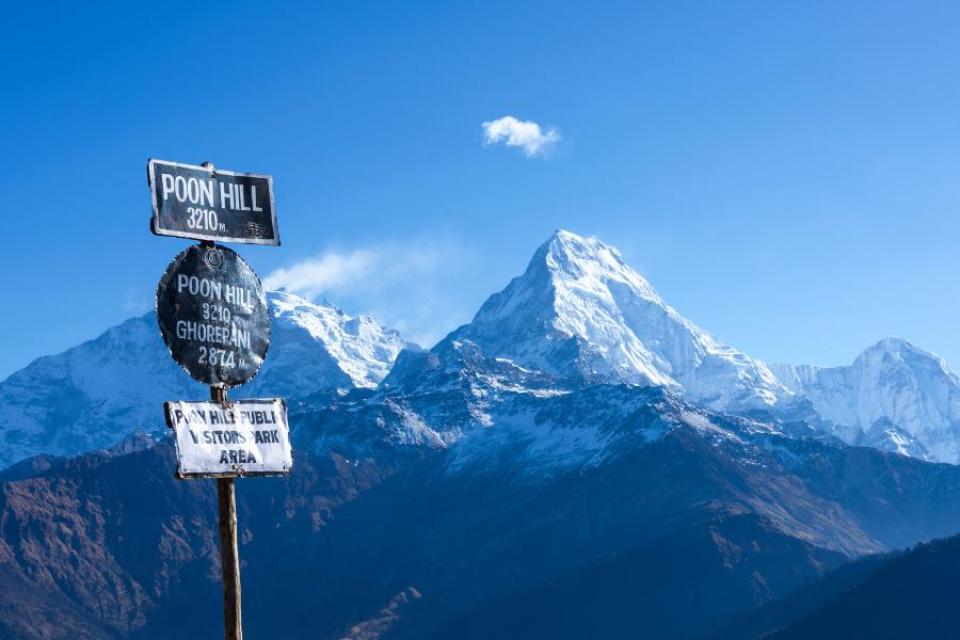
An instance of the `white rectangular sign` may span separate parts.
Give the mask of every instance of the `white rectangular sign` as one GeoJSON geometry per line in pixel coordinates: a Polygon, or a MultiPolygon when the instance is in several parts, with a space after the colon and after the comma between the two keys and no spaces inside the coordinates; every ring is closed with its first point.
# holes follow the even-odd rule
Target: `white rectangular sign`
{"type": "Polygon", "coordinates": [[[169,401],[164,403],[167,424],[174,429],[178,459],[178,477],[184,478],[277,475],[287,474],[292,466],[292,455],[285,402],[281,399],[250,399],[229,402],[226,407],[217,402],[169,401]]]}

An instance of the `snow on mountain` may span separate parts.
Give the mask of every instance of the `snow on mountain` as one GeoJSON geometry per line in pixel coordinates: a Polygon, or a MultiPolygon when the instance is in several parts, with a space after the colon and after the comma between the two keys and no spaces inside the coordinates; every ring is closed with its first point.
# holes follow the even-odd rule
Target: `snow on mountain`
{"type": "MultiPolygon", "coordinates": [[[[487,300],[470,323],[455,330],[428,352],[403,353],[374,396],[364,401],[377,415],[377,423],[389,430],[391,442],[447,447],[481,428],[523,423],[510,417],[511,407],[526,406],[530,398],[551,398],[597,383],[658,386],[713,411],[753,414],[755,409],[797,436],[837,438],[849,444],[875,448],[925,460],[960,462],[960,382],[943,360],[900,339],[887,339],[868,349],[850,367],[770,366],[720,342],[667,305],[650,283],[624,262],[618,250],[597,240],[559,230],[536,251],[525,272],[487,300]]],[[[539,422],[528,431],[548,440],[555,434],[539,422]]],[[[344,434],[353,433],[351,425],[344,425],[344,434]]]]}
{"type": "MultiPolygon", "coordinates": [[[[562,396],[593,384],[657,386],[713,411],[766,411],[786,424],[801,423],[850,443],[888,450],[923,459],[960,463],[960,380],[941,359],[901,340],[887,339],[868,349],[850,367],[768,366],[716,340],[670,307],[644,278],[626,264],[615,247],[560,230],[536,251],[525,272],[484,303],[472,322],[455,330],[430,351],[422,351],[365,316],[351,317],[329,304],[315,304],[281,291],[268,294],[272,320],[272,343],[262,373],[232,396],[279,395],[295,400],[321,392],[376,389],[350,397],[375,415],[377,424],[390,430],[392,442],[447,447],[475,431],[508,421],[526,433],[550,438],[549,428],[514,417],[545,399],[562,396]]],[[[0,383],[0,468],[37,453],[70,454],[107,446],[138,429],[150,432],[162,429],[160,404],[167,399],[203,399],[207,392],[173,364],[159,336],[153,312],[112,328],[98,338],[55,356],[43,357],[0,383]]],[[[355,427],[348,419],[340,430],[327,428],[321,439],[355,438],[355,427]]],[[[608,404],[621,402],[612,390],[608,404]]]]}
{"type": "Polygon", "coordinates": [[[404,341],[396,331],[384,328],[368,316],[351,317],[330,303],[315,304],[285,292],[272,292],[268,294],[272,317],[271,330],[275,338],[266,361],[271,366],[258,377],[257,382],[266,391],[274,388],[258,378],[272,378],[280,384],[292,387],[286,393],[296,396],[330,385],[335,379],[337,385],[343,387],[374,388],[386,376],[401,350],[405,348],[418,349],[416,345],[404,341]],[[324,346],[321,354],[314,353],[318,344],[324,346]],[[277,333],[283,334],[283,338],[276,340],[277,333]]]}
{"type": "Polygon", "coordinates": [[[526,461],[524,469],[562,468],[583,462],[584,454],[601,461],[618,438],[608,429],[564,429],[559,415],[545,420],[542,405],[567,396],[589,399],[599,414],[578,413],[571,418],[593,420],[600,414],[611,417],[633,410],[644,386],[714,409],[770,408],[777,400],[793,396],[762,363],[718,342],[667,305],[646,280],[625,264],[618,251],[600,242],[559,231],[537,250],[525,273],[488,299],[470,323],[457,329],[428,351],[404,352],[374,394],[346,399],[326,414],[315,431],[317,448],[348,448],[365,457],[369,442],[442,448],[457,446],[479,432],[495,429],[499,436],[485,442],[527,443],[524,447],[539,459],[526,461]]]}
{"type": "MultiPolygon", "coordinates": [[[[189,378],[171,359],[159,335],[155,314],[151,312],[113,327],[97,338],[58,355],[42,357],[0,383],[0,468],[38,453],[69,455],[110,445],[138,429],[150,432],[163,429],[162,402],[171,399],[206,399],[207,390],[189,378]]],[[[350,317],[331,305],[316,305],[286,293],[272,293],[268,295],[272,317],[272,344],[260,375],[231,394],[239,398],[266,394],[298,399],[319,391],[341,388],[373,387],[383,378],[399,352],[407,345],[396,332],[384,329],[368,317],[350,317]]]]}
{"type": "Polygon", "coordinates": [[[584,238],[566,231],[557,231],[534,255],[525,273],[511,281],[507,287],[487,300],[471,323],[456,330],[447,340],[474,342],[487,356],[505,358],[522,367],[539,370],[562,379],[664,386],[712,409],[770,405],[791,394],[764,364],[720,342],[672,309],[643,277],[625,263],[618,250],[592,238],[584,238]]]}
{"type": "Polygon", "coordinates": [[[807,365],[776,365],[772,368],[782,382],[794,392],[809,401],[816,412],[829,423],[833,433],[847,443],[875,447],[921,458],[953,463],[960,463],[960,379],[939,356],[923,350],[902,339],[887,338],[868,348],[849,366],[825,368],[807,365]]]}

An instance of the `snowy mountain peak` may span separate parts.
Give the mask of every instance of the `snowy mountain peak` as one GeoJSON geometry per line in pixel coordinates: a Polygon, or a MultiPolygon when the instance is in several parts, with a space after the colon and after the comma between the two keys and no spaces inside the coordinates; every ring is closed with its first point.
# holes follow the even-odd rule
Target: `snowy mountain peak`
{"type": "Polygon", "coordinates": [[[585,238],[564,230],[555,232],[535,253],[524,274],[512,280],[504,290],[488,298],[471,323],[455,331],[449,339],[473,341],[489,356],[506,358],[523,367],[541,370],[557,377],[580,379],[592,382],[620,382],[667,387],[714,408],[774,403],[789,393],[764,364],[721,343],[689,321],[664,302],[651,284],[625,262],[618,250],[594,238],[585,238]]]}
{"type": "MultiPolygon", "coordinates": [[[[202,399],[208,391],[193,381],[172,361],[159,335],[155,313],[151,312],[113,327],[99,337],[60,354],[39,359],[0,382],[0,468],[37,453],[68,454],[109,446],[138,429],[150,432],[163,429],[162,402],[174,399],[202,399]]],[[[249,383],[234,391],[235,397],[275,395],[295,401],[312,394],[342,388],[375,386],[386,374],[400,350],[408,345],[395,332],[386,330],[368,317],[351,317],[331,305],[317,305],[287,293],[270,292],[268,297],[272,318],[270,351],[261,372],[249,383]]]]}
{"type": "Polygon", "coordinates": [[[960,463],[960,380],[943,359],[900,338],[886,338],[865,349],[850,366],[828,367],[779,365],[775,369],[780,379],[797,394],[806,397],[819,415],[831,423],[837,436],[851,444],[861,444],[903,452],[916,457],[926,457],[945,462],[960,463]],[[912,443],[907,447],[901,444],[908,438],[912,443]]]}
{"type": "Polygon", "coordinates": [[[882,339],[865,349],[864,353],[876,351],[898,352],[904,350],[919,350],[909,341],[899,337],[889,336],[882,339]]]}
{"type": "MultiPolygon", "coordinates": [[[[267,294],[273,316],[274,329],[288,327],[304,331],[308,337],[320,342],[339,367],[349,378],[353,386],[371,388],[376,386],[386,375],[401,350],[412,345],[405,342],[396,331],[387,329],[368,316],[351,317],[329,302],[316,304],[286,292],[278,291],[267,294]]],[[[270,357],[275,359],[273,352],[270,357]]]]}
{"type": "Polygon", "coordinates": [[[555,284],[566,284],[588,288],[595,288],[597,284],[612,280],[628,284],[633,290],[652,302],[663,305],[663,301],[649,282],[627,264],[617,249],[602,242],[595,238],[585,238],[564,230],[557,230],[538,251],[531,262],[531,266],[535,265],[542,259],[544,265],[551,275],[555,284]]]}
{"type": "Polygon", "coordinates": [[[861,353],[854,362],[853,366],[863,368],[870,368],[883,365],[888,366],[898,365],[907,367],[918,366],[930,366],[940,370],[944,375],[955,376],[945,361],[939,356],[933,353],[917,347],[907,340],[895,337],[887,337],[870,346],[861,353]]]}

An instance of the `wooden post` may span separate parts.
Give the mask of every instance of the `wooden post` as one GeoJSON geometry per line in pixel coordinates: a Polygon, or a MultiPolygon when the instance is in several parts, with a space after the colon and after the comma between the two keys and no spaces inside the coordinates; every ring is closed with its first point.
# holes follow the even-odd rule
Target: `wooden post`
{"type": "MultiPolygon", "coordinates": [[[[241,590],[234,477],[217,479],[217,487],[219,507],[219,531],[224,601],[224,640],[242,640],[241,597],[241,590]]],[[[210,393],[212,402],[226,403],[227,398],[226,386],[210,386],[210,393]]]]}

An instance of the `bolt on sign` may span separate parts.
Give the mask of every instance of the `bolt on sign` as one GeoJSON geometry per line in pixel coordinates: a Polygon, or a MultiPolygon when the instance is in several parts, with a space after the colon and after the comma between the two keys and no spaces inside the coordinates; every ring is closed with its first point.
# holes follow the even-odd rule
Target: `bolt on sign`
{"type": "Polygon", "coordinates": [[[272,176],[218,170],[208,167],[150,159],[148,163],[148,178],[153,200],[152,230],[153,234],[214,241],[275,245],[280,245],[275,213],[272,176]]]}
{"type": "Polygon", "coordinates": [[[292,461],[286,405],[282,399],[256,399],[231,402],[227,408],[216,402],[171,401],[164,404],[167,423],[175,432],[178,457],[178,478],[203,477],[283,475],[291,469],[292,461]]]}
{"type": "Polygon", "coordinates": [[[161,334],[172,356],[195,380],[210,385],[224,385],[230,387],[245,383],[257,373],[269,348],[270,332],[269,314],[263,289],[255,271],[235,252],[223,246],[192,246],[175,257],[159,281],[157,292],[157,311],[161,334]]]}

